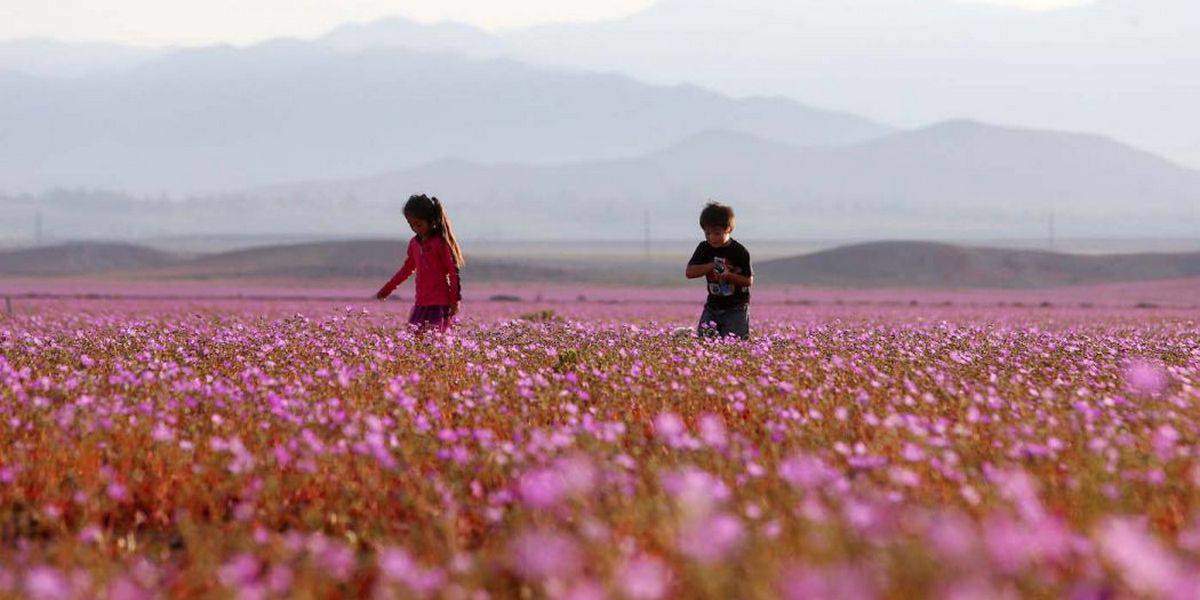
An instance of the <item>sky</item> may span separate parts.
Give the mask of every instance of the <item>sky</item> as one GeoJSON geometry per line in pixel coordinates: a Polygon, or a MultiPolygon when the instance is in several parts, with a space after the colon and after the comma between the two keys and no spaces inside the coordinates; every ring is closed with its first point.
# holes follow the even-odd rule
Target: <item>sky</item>
{"type": "MultiPolygon", "coordinates": [[[[316,37],[342,23],[369,21],[388,16],[403,16],[426,22],[449,20],[467,23],[491,30],[550,22],[603,20],[627,15],[653,4],[653,0],[404,0],[107,0],[101,3],[94,0],[3,0],[0,4],[0,39],[49,38],[67,41],[106,41],[138,45],[196,45],[218,43],[246,44],[277,37],[316,37]]],[[[1037,10],[1081,4],[1087,0],[970,0],[1037,10]]]]}

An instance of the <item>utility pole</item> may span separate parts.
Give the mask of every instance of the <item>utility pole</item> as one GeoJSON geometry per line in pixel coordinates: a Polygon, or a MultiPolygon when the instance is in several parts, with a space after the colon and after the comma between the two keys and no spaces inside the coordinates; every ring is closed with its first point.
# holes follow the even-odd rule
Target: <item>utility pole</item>
{"type": "Polygon", "coordinates": [[[1049,250],[1053,251],[1055,247],[1055,239],[1056,235],[1055,226],[1055,207],[1054,203],[1051,203],[1050,210],[1048,217],[1048,246],[1049,250]]]}
{"type": "Polygon", "coordinates": [[[644,210],[644,253],[647,260],[651,259],[651,242],[650,219],[650,212],[648,208],[644,210]]]}

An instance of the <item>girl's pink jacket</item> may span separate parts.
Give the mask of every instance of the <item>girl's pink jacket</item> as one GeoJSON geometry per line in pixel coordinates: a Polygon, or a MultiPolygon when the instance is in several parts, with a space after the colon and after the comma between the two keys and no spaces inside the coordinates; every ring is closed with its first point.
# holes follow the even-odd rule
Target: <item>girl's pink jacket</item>
{"type": "Polygon", "coordinates": [[[441,235],[434,235],[423,241],[414,236],[408,244],[406,259],[399,271],[380,289],[378,296],[382,298],[389,295],[416,270],[416,276],[416,306],[448,306],[460,302],[461,296],[459,270],[455,262],[449,245],[441,235]]]}

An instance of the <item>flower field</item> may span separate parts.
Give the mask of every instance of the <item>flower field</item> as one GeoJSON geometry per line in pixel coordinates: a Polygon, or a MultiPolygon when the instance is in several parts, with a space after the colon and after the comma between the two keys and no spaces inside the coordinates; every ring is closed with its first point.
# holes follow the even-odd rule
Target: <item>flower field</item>
{"type": "Polygon", "coordinates": [[[100,302],[23,303],[0,323],[0,594],[41,598],[258,597],[851,598],[1139,597],[1194,598],[1200,593],[1200,325],[1193,311],[1015,307],[773,305],[753,308],[755,335],[749,342],[702,342],[687,334],[699,304],[538,306],[529,302],[470,306],[461,326],[449,335],[416,336],[403,326],[406,305],[388,304],[100,302]]]}

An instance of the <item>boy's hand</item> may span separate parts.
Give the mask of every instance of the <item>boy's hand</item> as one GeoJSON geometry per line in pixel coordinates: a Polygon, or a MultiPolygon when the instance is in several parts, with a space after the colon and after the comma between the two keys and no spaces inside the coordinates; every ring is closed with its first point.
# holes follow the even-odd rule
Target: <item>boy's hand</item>
{"type": "Polygon", "coordinates": [[[684,272],[688,278],[695,278],[711,276],[716,267],[715,261],[714,263],[688,265],[684,272]]]}

